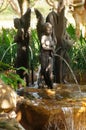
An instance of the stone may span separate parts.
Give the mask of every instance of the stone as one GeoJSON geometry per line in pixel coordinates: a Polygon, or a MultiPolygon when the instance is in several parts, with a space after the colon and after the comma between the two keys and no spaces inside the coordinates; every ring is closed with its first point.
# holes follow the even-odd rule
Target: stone
{"type": "Polygon", "coordinates": [[[5,84],[0,80],[0,112],[5,111],[5,110],[8,111],[13,109],[16,108],[17,96],[16,92],[9,86],[5,84]]]}

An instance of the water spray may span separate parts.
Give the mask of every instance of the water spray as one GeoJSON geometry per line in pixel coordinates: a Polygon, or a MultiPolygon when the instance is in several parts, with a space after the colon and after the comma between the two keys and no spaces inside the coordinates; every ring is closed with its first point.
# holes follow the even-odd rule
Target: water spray
{"type": "Polygon", "coordinates": [[[31,53],[31,65],[32,77],[32,84],[34,84],[34,78],[33,74],[34,76],[33,69],[33,52],[31,47],[29,45],[29,49],[31,53]]]}
{"type": "MultiPolygon", "coordinates": [[[[54,54],[54,56],[60,57],[65,63],[68,67],[73,77],[76,84],[78,85],[78,82],[74,73],[67,61],[61,56],[57,54],[54,54]]],[[[78,87],[80,93],[81,91],[81,90],[79,86],[78,87]]]]}

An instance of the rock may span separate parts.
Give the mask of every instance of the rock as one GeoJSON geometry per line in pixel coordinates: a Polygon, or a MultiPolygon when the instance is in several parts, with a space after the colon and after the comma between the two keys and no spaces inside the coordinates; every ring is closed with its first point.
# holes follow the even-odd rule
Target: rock
{"type": "Polygon", "coordinates": [[[17,95],[15,91],[10,87],[5,84],[0,80],[0,112],[7,110],[6,111],[6,112],[11,110],[15,108],[16,106],[17,99],[17,95]]]}

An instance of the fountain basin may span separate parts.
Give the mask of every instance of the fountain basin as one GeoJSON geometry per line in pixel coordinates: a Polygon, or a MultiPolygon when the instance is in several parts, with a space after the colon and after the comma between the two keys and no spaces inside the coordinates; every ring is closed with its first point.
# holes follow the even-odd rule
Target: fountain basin
{"type": "Polygon", "coordinates": [[[85,130],[86,128],[86,85],[82,85],[77,86],[76,84],[67,85],[59,84],[52,90],[46,89],[27,88],[24,91],[24,98],[20,101],[18,102],[17,107],[17,112],[16,110],[17,116],[17,121],[20,122],[23,127],[27,130],[85,130]],[[81,89],[78,89],[79,88],[81,89]],[[82,91],[79,91],[80,90],[82,91]]]}

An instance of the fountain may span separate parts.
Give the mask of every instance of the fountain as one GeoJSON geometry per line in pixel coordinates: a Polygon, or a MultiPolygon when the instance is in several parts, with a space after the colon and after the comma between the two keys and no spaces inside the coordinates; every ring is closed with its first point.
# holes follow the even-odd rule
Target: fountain
{"type": "Polygon", "coordinates": [[[16,110],[17,115],[17,119],[26,130],[30,129],[31,130],[85,130],[86,128],[86,85],[68,84],[56,84],[58,85],[54,87],[53,90],[47,89],[28,88],[25,89],[25,93],[24,94],[25,98],[21,101],[18,102],[17,107],[17,112],[16,110]],[[76,88],[80,87],[81,91],[81,92],[76,88]]]}

